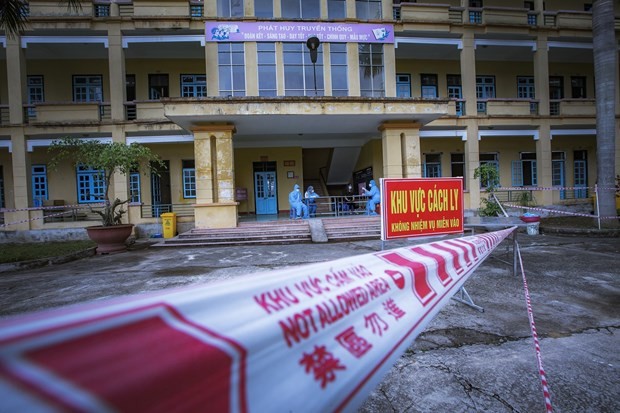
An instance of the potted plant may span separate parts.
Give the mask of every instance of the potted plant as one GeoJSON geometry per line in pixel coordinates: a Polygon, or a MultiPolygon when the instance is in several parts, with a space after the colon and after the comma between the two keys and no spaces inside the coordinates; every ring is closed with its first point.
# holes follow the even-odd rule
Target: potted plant
{"type": "Polygon", "coordinates": [[[118,252],[126,250],[125,242],[132,232],[133,224],[122,224],[122,217],[127,211],[122,207],[130,200],[110,199],[110,184],[115,173],[126,175],[133,171],[138,170],[140,166],[149,163],[155,172],[164,167],[163,162],[148,147],[135,143],[129,145],[120,142],[106,143],[96,140],[82,140],[75,138],[67,137],[53,142],[49,149],[52,155],[50,166],[54,167],[66,159],[70,159],[75,167],[84,166],[96,171],[100,171],[100,178],[104,186],[103,195],[92,195],[101,201],[103,207],[95,209],[91,205],[90,210],[101,217],[101,225],[86,228],[89,237],[98,244],[97,253],[104,254],[118,252]]]}
{"type": "Polygon", "coordinates": [[[474,178],[480,178],[481,186],[486,187],[487,198],[481,198],[481,205],[478,211],[480,216],[498,216],[502,214],[502,209],[494,197],[493,194],[499,183],[499,175],[495,166],[489,163],[482,164],[474,170],[474,178]]]}

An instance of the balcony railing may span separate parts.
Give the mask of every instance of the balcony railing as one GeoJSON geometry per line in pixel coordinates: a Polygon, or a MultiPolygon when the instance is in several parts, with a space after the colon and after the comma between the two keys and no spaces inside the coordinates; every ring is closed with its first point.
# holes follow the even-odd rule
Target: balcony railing
{"type": "Polygon", "coordinates": [[[136,104],[133,102],[125,102],[125,119],[128,120],[135,120],[137,119],[137,115],[136,104]]]}
{"type": "Polygon", "coordinates": [[[7,105],[0,105],[0,125],[7,125],[10,123],[9,106],[7,105]]]}
{"type": "Polygon", "coordinates": [[[596,116],[596,106],[595,99],[566,99],[562,100],[550,100],[550,115],[555,116],[596,116]]]}
{"type": "Polygon", "coordinates": [[[592,13],[590,12],[566,10],[560,10],[558,11],[547,11],[543,13],[543,22],[545,26],[549,26],[561,28],[583,29],[588,30],[592,30],[592,13]]]}
{"type": "Polygon", "coordinates": [[[479,99],[477,102],[477,110],[478,114],[486,114],[490,116],[526,116],[538,114],[538,101],[526,99],[511,99],[496,98],[492,99],[479,99]]]}
{"type": "Polygon", "coordinates": [[[167,213],[172,212],[176,213],[177,217],[194,217],[194,208],[193,204],[159,204],[155,205],[147,204],[143,204],[140,206],[141,218],[159,218],[163,213],[167,213]]]}
{"type": "Polygon", "coordinates": [[[119,16],[124,17],[130,17],[134,15],[134,8],[133,4],[131,0],[125,2],[117,1],[119,9],[119,16]]]}
{"type": "Polygon", "coordinates": [[[29,17],[52,17],[79,16],[83,17],[92,16],[96,18],[104,18],[117,15],[122,17],[143,16],[161,16],[161,15],[199,18],[204,16],[204,2],[201,0],[191,0],[184,2],[180,2],[173,0],[169,0],[160,4],[153,4],[159,2],[139,2],[135,8],[132,0],[117,0],[113,1],[99,0],[95,2],[81,2],[81,7],[79,10],[69,9],[65,6],[45,0],[31,0],[28,2],[24,2],[23,11],[23,15],[29,17]],[[118,7],[118,11],[115,10],[114,2],[118,7]],[[161,12],[163,8],[166,12],[161,12]]]}
{"type": "Polygon", "coordinates": [[[24,105],[24,118],[26,123],[31,123],[35,122],[40,123],[77,122],[97,122],[111,120],[111,106],[109,102],[42,102],[33,104],[24,105]]]}
{"type": "Polygon", "coordinates": [[[449,6],[444,4],[435,5],[431,4],[413,3],[401,4],[400,13],[401,19],[406,22],[412,22],[449,23],[449,6]]]}

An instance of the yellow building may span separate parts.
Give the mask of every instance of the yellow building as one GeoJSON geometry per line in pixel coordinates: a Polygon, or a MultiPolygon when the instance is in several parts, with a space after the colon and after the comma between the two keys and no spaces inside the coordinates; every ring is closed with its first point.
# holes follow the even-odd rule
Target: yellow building
{"type": "MultiPolygon", "coordinates": [[[[483,162],[498,167],[501,187],[532,188],[537,205],[546,205],[585,201],[596,180],[596,131],[591,13],[588,4],[574,0],[426,0],[422,3],[385,0],[223,0],[203,1],[101,0],[83,3],[76,13],[60,7],[57,0],[31,0],[24,9],[30,22],[20,37],[0,37],[0,201],[7,230],[78,227],[93,225],[80,212],[64,220],[43,219],[42,205],[82,205],[94,201],[101,188],[94,171],[63,165],[56,169],[48,168],[50,142],[63,136],[146,144],[168,164],[168,171],[157,177],[145,171],[115,177],[112,190],[116,197],[133,199],[127,219],[134,224],[155,223],[161,212],[175,211],[181,221],[194,222],[196,227],[235,227],[240,213],[272,214],[289,210],[287,197],[294,184],[320,183],[322,195],[339,195],[346,184],[363,185],[371,179],[407,177],[464,176],[466,210],[479,207],[482,189],[473,172],[483,162]],[[554,187],[571,189],[537,190],[554,187]]],[[[620,170],[620,149],[616,152],[616,168],[620,170]]]]}

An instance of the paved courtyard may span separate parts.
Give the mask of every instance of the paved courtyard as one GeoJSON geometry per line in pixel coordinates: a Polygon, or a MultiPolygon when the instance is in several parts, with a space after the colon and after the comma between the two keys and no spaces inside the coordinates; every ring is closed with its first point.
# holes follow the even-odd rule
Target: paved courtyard
{"type": "MultiPolygon", "coordinates": [[[[476,271],[466,286],[474,301],[485,309],[484,314],[454,301],[447,305],[409,348],[360,408],[362,412],[544,412],[545,407],[526,308],[522,277],[513,275],[508,267],[497,259],[506,254],[503,243],[476,271]]],[[[520,234],[519,239],[553,407],[556,412],[619,412],[620,405],[620,238],[591,238],[520,234]]],[[[0,274],[0,316],[4,317],[82,302],[194,284],[205,284],[242,276],[257,277],[273,268],[290,267],[381,250],[380,240],[338,243],[243,247],[197,248],[153,248],[144,243],[135,244],[130,252],[108,256],[94,256],[59,265],[0,274]]],[[[406,245],[406,240],[386,243],[386,249],[406,245]]]]}

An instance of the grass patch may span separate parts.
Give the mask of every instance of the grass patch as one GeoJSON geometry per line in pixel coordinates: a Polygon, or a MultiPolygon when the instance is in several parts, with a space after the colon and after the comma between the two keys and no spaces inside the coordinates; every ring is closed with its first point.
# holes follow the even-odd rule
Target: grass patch
{"type": "Polygon", "coordinates": [[[51,242],[31,243],[20,243],[2,244],[0,247],[0,263],[9,263],[33,260],[45,258],[58,257],[85,250],[97,246],[93,241],[84,240],[84,241],[51,242]]]}

